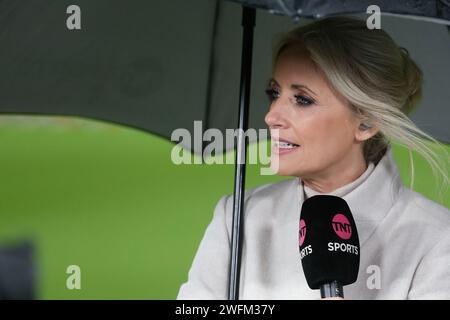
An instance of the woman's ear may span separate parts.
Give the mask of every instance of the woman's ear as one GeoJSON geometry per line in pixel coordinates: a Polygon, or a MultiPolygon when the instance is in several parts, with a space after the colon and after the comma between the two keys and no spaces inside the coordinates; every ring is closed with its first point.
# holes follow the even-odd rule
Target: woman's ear
{"type": "Polygon", "coordinates": [[[355,133],[355,138],[358,142],[362,142],[367,140],[369,139],[378,133],[379,129],[375,126],[366,122],[361,122],[355,133]]]}

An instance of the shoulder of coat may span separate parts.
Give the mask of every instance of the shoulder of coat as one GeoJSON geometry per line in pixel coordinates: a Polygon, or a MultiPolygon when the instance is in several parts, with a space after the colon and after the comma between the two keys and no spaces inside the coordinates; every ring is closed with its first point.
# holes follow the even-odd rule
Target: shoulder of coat
{"type": "Polygon", "coordinates": [[[436,229],[449,232],[450,230],[450,210],[446,207],[430,199],[419,193],[408,188],[404,188],[404,200],[406,200],[404,212],[408,219],[416,219],[429,225],[434,225],[436,229]]]}

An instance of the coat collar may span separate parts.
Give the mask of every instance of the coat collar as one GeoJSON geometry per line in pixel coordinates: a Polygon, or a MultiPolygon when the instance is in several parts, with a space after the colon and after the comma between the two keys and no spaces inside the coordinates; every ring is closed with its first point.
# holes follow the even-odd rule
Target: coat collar
{"type": "MultiPolygon", "coordinates": [[[[388,213],[396,201],[402,185],[397,166],[393,158],[392,152],[392,148],[389,146],[385,154],[368,177],[357,187],[342,197],[348,204],[354,217],[358,230],[361,247],[365,242],[373,233],[377,227],[388,213]]],[[[298,208],[300,213],[301,205],[304,200],[304,194],[303,185],[300,178],[297,178],[295,187],[297,192],[297,205],[292,207],[298,208]]]]}

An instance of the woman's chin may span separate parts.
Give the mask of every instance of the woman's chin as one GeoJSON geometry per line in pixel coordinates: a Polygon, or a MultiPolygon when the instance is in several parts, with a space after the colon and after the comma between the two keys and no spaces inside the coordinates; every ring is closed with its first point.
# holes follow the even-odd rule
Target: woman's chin
{"type": "Polygon", "coordinates": [[[283,164],[278,162],[271,162],[271,169],[276,175],[283,176],[298,176],[298,168],[294,168],[290,165],[283,164]]]}
{"type": "Polygon", "coordinates": [[[297,152],[291,152],[293,153],[280,155],[272,153],[271,155],[270,162],[271,169],[276,175],[285,176],[298,176],[299,171],[301,171],[301,164],[303,160],[301,156],[299,156],[297,152]]]}

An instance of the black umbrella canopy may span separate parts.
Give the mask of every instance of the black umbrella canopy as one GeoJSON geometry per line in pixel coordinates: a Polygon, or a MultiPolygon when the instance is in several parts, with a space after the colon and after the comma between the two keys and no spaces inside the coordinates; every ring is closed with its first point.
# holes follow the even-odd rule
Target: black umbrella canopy
{"type": "Polygon", "coordinates": [[[28,3],[13,1],[0,1],[0,64],[1,112],[73,115],[96,118],[137,127],[169,138],[173,128],[189,126],[190,119],[202,120],[204,114],[208,77],[215,3],[207,0],[198,1],[192,11],[192,4],[185,1],[146,1],[82,0],[76,2],[81,10],[81,30],[67,30],[66,20],[69,16],[65,11],[74,1],[42,0],[28,3]]]}
{"type": "Polygon", "coordinates": [[[230,0],[248,6],[271,11],[272,13],[286,15],[293,17],[312,17],[317,18],[330,15],[358,13],[365,12],[370,5],[378,5],[383,13],[393,14],[408,15],[410,18],[416,16],[417,18],[448,24],[450,19],[450,0],[398,0],[394,1],[390,0],[348,0],[326,1],[302,0],[230,0]]]}
{"type": "MultiPolygon", "coordinates": [[[[235,1],[186,0],[154,1],[81,0],[76,3],[81,8],[81,30],[70,30],[66,27],[67,7],[74,2],[63,0],[43,0],[24,3],[11,0],[0,2],[0,113],[13,113],[73,115],[110,121],[142,129],[169,139],[176,128],[186,128],[192,132],[194,119],[202,121],[202,129],[215,128],[222,130],[236,127],[239,89],[241,48],[241,5],[235,1]]],[[[448,1],[392,1],[299,1],[263,1],[250,0],[241,2],[285,15],[274,15],[265,10],[257,10],[254,40],[252,86],[249,127],[266,128],[263,119],[268,107],[264,89],[271,72],[271,49],[273,36],[310,21],[307,17],[342,13],[365,12],[368,4],[378,4],[383,12],[432,17],[444,22],[449,20],[448,1]],[[297,23],[290,17],[301,15],[297,23]]],[[[400,45],[406,47],[425,72],[424,99],[412,118],[422,129],[443,141],[450,142],[450,131],[446,128],[450,113],[447,103],[450,99],[450,90],[445,89],[450,80],[450,35],[445,25],[393,16],[382,16],[382,28],[388,31],[400,45]]],[[[201,147],[193,144],[189,148],[196,152],[201,152],[201,147]]],[[[369,16],[362,13],[361,18],[369,16]]]]}

